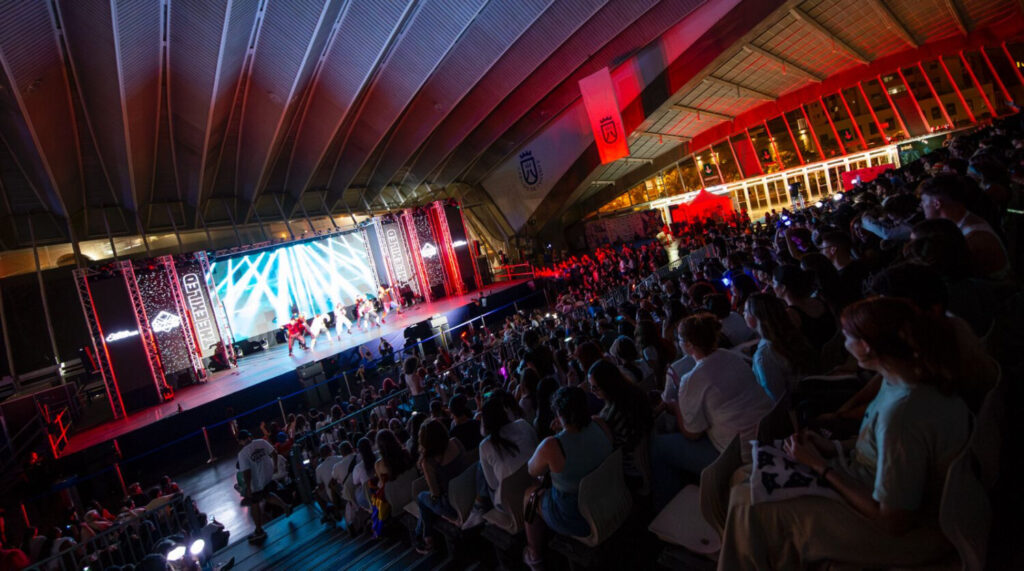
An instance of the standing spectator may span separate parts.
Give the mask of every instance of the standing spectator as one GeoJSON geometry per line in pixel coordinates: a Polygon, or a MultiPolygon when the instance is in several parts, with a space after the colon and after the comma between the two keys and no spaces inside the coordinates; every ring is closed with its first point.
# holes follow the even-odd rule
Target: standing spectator
{"type": "Polygon", "coordinates": [[[412,399],[412,407],[414,411],[425,413],[429,411],[429,396],[424,385],[423,378],[420,373],[419,360],[414,356],[410,356],[404,362],[403,366],[404,380],[410,391],[412,399]]]}
{"type": "Polygon", "coordinates": [[[256,527],[248,542],[255,543],[263,541],[268,537],[262,526],[264,512],[261,504],[265,500],[276,505],[290,515],[291,507],[285,504],[270,487],[274,472],[277,454],[274,448],[264,439],[254,439],[249,431],[244,429],[239,432],[238,442],[243,446],[238,455],[238,462],[242,483],[242,495],[249,500],[249,510],[256,527]]]}

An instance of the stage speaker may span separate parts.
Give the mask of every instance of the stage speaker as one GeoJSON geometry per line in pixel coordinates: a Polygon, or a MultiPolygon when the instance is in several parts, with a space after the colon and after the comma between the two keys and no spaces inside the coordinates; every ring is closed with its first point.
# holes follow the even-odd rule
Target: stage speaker
{"type": "Polygon", "coordinates": [[[305,401],[309,407],[318,407],[334,401],[328,386],[325,382],[326,380],[321,363],[315,361],[300,366],[296,368],[296,373],[300,382],[305,390],[304,393],[305,401]]]}
{"type": "Polygon", "coordinates": [[[424,339],[423,348],[425,354],[430,355],[438,353],[435,340],[426,340],[434,334],[431,327],[429,320],[426,320],[406,328],[404,332],[406,352],[404,353],[408,354],[414,350],[418,356],[419,352],[415,347],[417,339],[424,339]]]}
{"type": "Polygon", "coordinates": [[[489,264],[486,256],[481,256],[475,259],[476,261],[481,279],[481,285],[484,286],[492,285],[493,281],[489,264]]]}

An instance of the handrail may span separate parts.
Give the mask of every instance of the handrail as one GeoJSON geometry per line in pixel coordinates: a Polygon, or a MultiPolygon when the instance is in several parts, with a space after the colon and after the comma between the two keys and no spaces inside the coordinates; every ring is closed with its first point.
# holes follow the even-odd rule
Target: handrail
{"type": "MultiPolygon", "coordinates": [[[[334,376],[319,383],[306,387],[225,419],[201,428],[158,446],[153,447],[130,458],[122,459],[108,467],[86,475],[69,478],[52,486],[46,491],[23,499],[24,503],[29,503],[65,489],[112,472],[120,473],[120,466],[135,462],[187,440],[198,437],[206,438],[207,430],[227,425],[241,418],[260,411],[293,397],[298,396],[332,382],[344,379],[346,375],[356,373],[361,366],[345,370],[334,376]]],[[[449,331],[471,324],[488,316],[511,307],[518,307],[519,303],[544,294],[542,290],[538,290],[458,324],[450,327],[449,331]]],[[[396,349],[396,352],[413,349],[439,337],[442,333],[438,333],[396,349]]],[[[379,357],[372,362],[377,366],[384,362],[384,357],[379,357]]]]}
{"type": "Polygon", "coordinates": [[[33,563],[27,570],[51,569],[54,564],[61,570],[88,568],[96,564],[101,568],[117,565],[135,564],[143,559],[161,539],[182,531],[192,534],[201,527],[190,497],[177,493],[165,504],[139,514],[127,516],[114,523],[110,528],[97,533],[84,542],[71,544],[59,552],[45,557],[33,563]]]}

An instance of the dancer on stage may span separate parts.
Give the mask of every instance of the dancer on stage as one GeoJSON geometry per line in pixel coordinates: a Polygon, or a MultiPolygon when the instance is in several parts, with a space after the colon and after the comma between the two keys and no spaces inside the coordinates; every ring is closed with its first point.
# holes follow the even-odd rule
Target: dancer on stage
{"type": "Polygon", "coordinates": [[[289,356],[293,356],[293,344],[297,341],[304,350],[308,348],[305,342],[305,334],[310,332],[305,322],[304,316],[300,315],[295,315],[293,319],[286,324],[282,326],[288,332],[288,344],[289,356]]]}
{"type": "Polygon", "coordinates": [[[378,287],[378,298],[382,305],[382,323],[391,310],[395,310],[399,315],[402,314],[401,306],[390,288],[385,288],[383,284],[378,287]]]}
{"type": "Polygon", "coordinates": [[[359,315],[358,317],[361,329],[363,327],[363,323],[372,324],[373,326],[380,327],[380,320],[373,302],[368,299],[363,299],[359,306],[359,315]]]}
{"type": "Polygon", "coordinates": [[[318,339],[321,334],[325,335],[328,341],[330,341],[330,335],[326,323],[326,314],[317,314],[313,319],[310,325],[309,329],[312,340],[311,339],[310,349],[315,349],[315,345],[318,339]]]}
{"type": "Polygon", "coordinates": [[[353,323],[348,317],[347,312],[343,303],[339,302],[335,304],[334,310],[335,326],[338,340],[341,341],[341,331],[342,327],[345,327],[348,333],[351,334],[353,323]]]}

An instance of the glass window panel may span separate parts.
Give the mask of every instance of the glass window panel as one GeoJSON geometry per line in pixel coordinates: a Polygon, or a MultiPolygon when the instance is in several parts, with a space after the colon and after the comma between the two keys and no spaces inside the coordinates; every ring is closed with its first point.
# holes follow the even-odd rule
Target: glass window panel
{"type": "Polygon", "coordinates": [[[768,201],[767,207],[775,208],[785,204],[787,202],[784,179],[776,178],[765,182],[766,186],[768,201]]]}
{"type": "Polygon", "coordinates": [[[847,154],[864,150],[853,123],[846,109],[843,101],[837,93],[823,98],[826,111],[831,119],[846,151],[847,154]]]}
{"type": "Polygon", "coordinates": [[[749,211],[750,209],[746,201],[745,194],[742,187],[732,190],[732,196],[733,200],[737,205],[740,211],[745,210],[749,211]]]}
{"type": "Polygon", "coordinates": [[[842,148],[836,139],[834,131],[829,123],[825,112],[820,103],[815,101],[807,103],[804,107],[806,114],[806,118],[810,120],[810,126],[819,143],[826,158],[840,156],[842,153],[842,148]]]}
{"type": "Polygon", "coordinates": [[[817,147],[813,141],[809,127],[801,109],[797,109],[784,114],[784,118],[791,132],[805,163],[809,164],[820,160],[817,147]]]}
{"type": "Polygon", "coordinates": [[[747,193],[750,199],[751,210],[757,211],[765,209],[768,205],[768,204],[765,186],[763,183],[757,183],[753,184],[749,184],[747,188],[747,193]]]}
{"type": "Polygon", "coordinates": [[[762,169],[764,173],[772,173],[780,170],[777,154],[777,150],[772,143],[768,133],[762,125],[757,125],[747,129],[762,169]]]}
{"type": "Polygon", "coordinates": [[[901,69],[912,94],[923,112],[931,130],[935,130],[944,129],[948,127],[944,116],[938,102],[934,98],[928,85],[917,66],[913,66],[901,69]]]}
{"type": "Polygon", "coordinates": [[[843,190],[842,179],[841,174],[847,170],[841,163],[837,165],[831,166],[827,169],[828,179],[832,189],[833,193],[838,192],[843,190]]]}
{"type": "Polygon", "coordinates": [[[961,60],[958,56],[947,56],[942,58],[955,86],[959,89],[966,103],[967,107],[974,115],[976,120],[980,121],[991,118],[991,112],[983,97],[982,93],[975,85],[961,60]]]}
{"type": "Polygon", "coordinates": [[[785,168],[793,168],[801,166],[801,161],[783,118],[780,116],[767,121],[768,129],[773,143],[785,168]]]}
{"type": "Polygon", "coordinates": [[[829,194],[829,190],[827,184],[827,174],[825,169],[819,169],[808,173],[809,192],[809,196],[816,199],[827,197],[829,194]]]}
{"type": "Polygon", "coordinates": [[[722,183],[713,153],[710,147],[709,147],[698,152],[694,155],[704,187],[716,186],[722,183]]]}
{"type": "Polygon", "coordinates": [[[998,115],[1002,116],[1013,112],[1012,108],[1008,103],[1002,92],[995,81],[991,71],[984,59],[978,51],[964,51],[962,53],[975,77],[998,115]]]}
{"type": "Polygon", "coordinates": [[[752,144],[744,131],[733,136],[730,141],[741,171],[744,177],[751,177],[763,174],[760,165],[759,160],[752,144]]]}
{"type": "Polygon", "coordinates": [[[646,196],[646,185],[650,184],[653,188],[654,182],[649,178],[645,183],[637,186],[628,191],[630,202],[634,205],[643,203],[647,201],[646,196]]]}
{"type": "Polygon", "coordinates": [[[876,148],[885,144],[884,140],[879,132],[872,116],[872,111],[868,106],[856,85],[842,91],[843,96],[857,125],[860,129],[862,135],[867,143],[869,148],[876,148]]]}
{"type": "Polygon", "coordinates": [[[1009,92],[1011,96],[1018,105],[1024,104],[1024,86],[1022,86],[1013,66],[1001,46],[985,48],[985,50],[993,67],[1004,85],[1009,92]]]}
{"type": "Polygon", "coordinates": [[[871,107],[874,112],[882,131],[888,136],[891,142],[898,141],[906,136],[903,131],[893,109],[891,107],[881,84],[877,79],[864,81],[861,85],[867,98],[867,102],[871,107]]]}
{"type": "Polygon", "coordinates": [[[947,74],[938,60],[922,61],[922,66],[935,91],[938,95],[955,127],[961,127],[973,124],[970,116],[965,110],[947,74]]]}
{"type": "Polygon", "coordinates": [[[741,180],[743,177],[736,163],[735,159],[727,141],[724,140],[712,146],[713,155],[719,167],[722,176],[727,183],[741,180]]]}
{"type": "Polygon", "coordinates": [[[896,112],[898,112],[909,132],[909,136],[914,137],[924,135],[930,132],[930,128],[922,116],[914,99],[900,75],[896,73],[881,76],[882,84],[892,100],[896,112]]]}
{"type": "Polygon", "coordinates": [[[696,164],[692,156],[688,156],[678,163],[682,183],[685,191],[693,191],[701,189],[703,186],[696,164]]]}
{"type": "Polygon", "coordinates": [[[680,194],[684,191],[681,183],[678,169],[674,166],[673,166],[661,172],[664,187],[662,196],[672,196],[680,194]]]}

